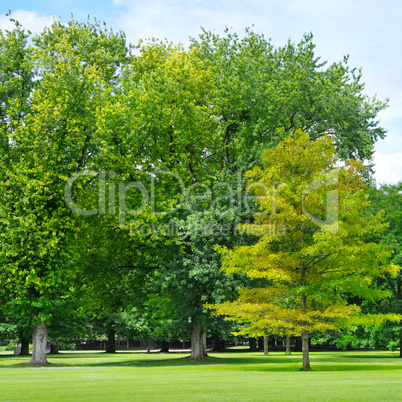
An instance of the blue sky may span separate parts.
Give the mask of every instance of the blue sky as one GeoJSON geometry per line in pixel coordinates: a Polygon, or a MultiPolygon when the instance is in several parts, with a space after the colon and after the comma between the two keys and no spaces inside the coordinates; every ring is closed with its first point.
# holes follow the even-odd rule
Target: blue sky
{"type": "Polygon", "coordinates": [[[402,180],[402,31],[400,20],[402,13],[402,2],[398,0],[265,0],[240,1],[236,0],[178,0],[174,1],[148,0],[100,0],[96,1],[80,0],[38,1],[0,0],[0,28],[8,28],[8,22],[4,14],[11,8],[13,14],[23,25],[37,33],[56,16],[67,22],[72,12],[75,19],[86,20],[88,15],[104,21],[115,30],[123,30],[130,42],[135,43],[141,38],[157,37],[187,44],[189,36],[197,36],[202,26],[220,33],[228,26],[241,35],[245,28],[254,25],[254,31],[265,35],[276,46],[281,46],[290,38],[297,43],[305,32],[312,32],[317,46],[316,55],[329,62],[340,61],[345,54],[350,54],[350,66],[363,68],[363,80],[366,84],[366,93],[371,96],[376,94],[381,99],[390,98],[390,107],[379,115],[382,126],[388,131],[386,139],[377,143],[375,156],[377,181],[392,183],[402,180]]]}

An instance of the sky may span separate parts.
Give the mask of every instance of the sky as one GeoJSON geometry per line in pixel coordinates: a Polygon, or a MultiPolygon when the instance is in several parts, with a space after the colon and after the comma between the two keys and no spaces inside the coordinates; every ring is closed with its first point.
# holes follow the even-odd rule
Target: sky
{"type": "Polygon", "coordinates": [[[402,11],[402,0],[243,0],[105,0],[64,0],[54,1],[0,0],[0,29],[6,29],[12,27],[5,14],[11,9],[13,17],[34,33],[40,33],[44,26],[51,24],[54,18],[66,21],[73,15],[74,19],[85,21],[89,16],[105,22],[115,31],[124,30],[129,42],[136,44],[139,39],[162,38],[187,45],[190,37],[196,37],[201,31],[201,27],[222,34],[226,27],[243,36],[246,27],[253,27],[253,31],[271,39],[273,46],[283,46],[289,39],[298,43],[305,32],[313,32],[317,55],[330,63],[342,60],[344,55],[349,55],[349,64],[353,67],[362,68],[362,79],[366,84],[365,94],[383,99],[389,98],[389,107],[378,115],[381,126],[387,130],[387,138],[378,141],[375,147],[375,176],[378,183],[396,183],[402,180],[402,28],[400,22],[402,11]]]}

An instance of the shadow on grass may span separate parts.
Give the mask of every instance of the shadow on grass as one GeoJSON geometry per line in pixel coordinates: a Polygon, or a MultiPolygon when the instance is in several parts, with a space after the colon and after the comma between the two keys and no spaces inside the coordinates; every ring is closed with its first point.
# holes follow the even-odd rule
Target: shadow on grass
{"type": "MultiPolygon", "coordinates": [[[[289,356],[276,353],[266,356],[251,352],[248,357],[241,353],[230,352],[226,353],[212,353],[203,361],[191,361],[188,356],[175,357],[176,353],[171,354],[128,352],[112,354],[97,352],[84,354],[72,353],[62,353],[48,356],[49,364],[42,368],[106,368],[110,367],[119,368],[131,367],[135,368],[188,367],[197,367],[204,369],[244,371],[273,372],[291,372],[300,371],[302,363],[302,353],[296,353],[289,356]]],[[[395,359],[396,354],[372,352],[357,353],[351,352],[333,352],[329,353],[311,353],[311,359],[312,371],[346,371],[402,371],[402,359],[395,359]]],[[[38,366],[27,365],[30,356],[18,357],[5,355],[0,357],[0,368],[37,368],[38,366]]]]}

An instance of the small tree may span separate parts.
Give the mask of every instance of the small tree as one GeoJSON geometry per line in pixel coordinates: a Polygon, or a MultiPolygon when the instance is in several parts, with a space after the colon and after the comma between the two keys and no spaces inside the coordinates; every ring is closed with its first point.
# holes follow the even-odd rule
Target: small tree
{"type": "Polygon", "coordinates": [[[245,272],[254,282],[254,288],[241,289],[238,300],[213,306],[217,313],[237,321],[250,323],[249,333],[258,333],[264,330],[277,334],[298,333],[302,335],[303,353],[303,370],[310,370],[308,336],[310,331],[340,330],[350,320],[376,322],[386,319],[398,319],[393,315],[361,316],[358,304],[361,299],[373,300],[388,296],[387,292],[370,287],[372,279],[387,273],[396,274],[400,267],[386,263],[390,254],[385,246],[371,240],[385,228],[381,215],[370,215],[366,210],[367,205],[364,182],[360,174],[363,168],[359,162],[349,160],[343,168],[335,168],[337,160],[331,138],[327,135],[313,142],[307,135],[297,131],[296,138],[289,138],[283,141],[274,149],[265,151],[261,159],[263,168],[255,168],[246,174],[250,181],[247,189],[256,195],[261,212],[256,214],[254,223],[241,225],[239,229],[244,232],[253,233],[260,238],[253,246],[238,247],[233,250],[218,248],[223,255],[223,269],[226,273],[245,272]]]}

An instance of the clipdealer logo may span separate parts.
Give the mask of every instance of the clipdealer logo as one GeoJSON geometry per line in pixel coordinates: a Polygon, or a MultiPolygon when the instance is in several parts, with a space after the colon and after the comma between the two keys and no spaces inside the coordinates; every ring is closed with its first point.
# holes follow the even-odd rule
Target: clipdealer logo
{"type": "MultiPolygon", "coordinates": [[[[181,208],[185,208],[191,214],[199,211],[193,208],[195,203],[204,201],[208,206],[209,210],[216,214],[221,214],[222,210],[219,206],[220,202],[225,202],[227,212],[236,208],[237,212],[245,212],[263,214],[261,210],[255,211],[251,201],[265,199],[270,201],[271,213],[276,213],[276,188],[271,188],[260,182],[252,183],[243,190],[242,183],[242,175],[240,170],[237,174],[235,191],[228,182],[217,182],[211,188],[204,183],[195,183],[187,188],[179,175],[169,171],[158,171],[151,174],[148,188],[140,181],[131,182],[115,180],[119,177],[115,172],[102,170],[98,171],[89,170],[76,173],[67,180],[64,190],[65,201],[70,210],[79,216],[108,215],[114,215],[118,213],[119,226],[122,228],[126,226],[127,216],[136,217],[148,211],[154,215],[172,215],[181,208]],[[178,191],[178,200],[174,208],[163,211],[156,210],[156,185],[162,178],[175,181],[178,191]],[[78,206],[73,194],[77,188],[82,188],[78,181],[83,178],[87,178],[94,184],[97,180],[97,193],[98,203],[97,207],[88,209],[78,206]],[[137,202],[135,208],[129,206],[128,195],[135,196],[137,202]],[[260,194],[257,196],[252,195],[251,192],[260,194]]],[[[334,169],[308,184],[302,194],[302,211],[305,216],[320,228],[336,233],[338,229],[338,192],[337,187],[338,171],[334,169]],[[306,201],[307,196],[314,191],[322,189],[324,185],[330,186],[332,190],[325,190],[326,196],[325,219],[319,218],[310,213],[306,201]]],[[[282,232],[286,231],[282,228],[278,229],[282,232]]]]}

